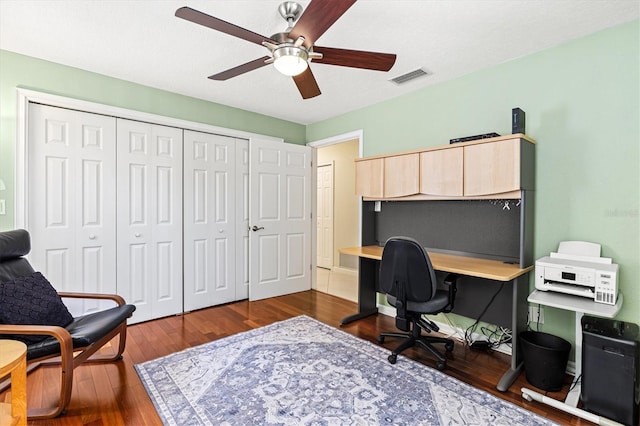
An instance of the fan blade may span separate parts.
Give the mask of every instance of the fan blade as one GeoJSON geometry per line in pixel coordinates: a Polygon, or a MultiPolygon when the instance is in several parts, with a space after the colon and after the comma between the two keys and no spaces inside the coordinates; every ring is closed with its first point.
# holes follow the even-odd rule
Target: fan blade
{"type": "Polygon", "coordinates": [[[271,58],[266,56],[249,62],[216,74],[210,76],[207,78],[214,80],[223,81],[228,79],[245,73],[259,68],[266,65],[265,61],[271,58]]]}
{"type": "Polygon", "coordinates": [[[314,46],[313,53],[320,53],[324,56],[320,59],[313,59],[313,62],[316,63],[366,69],[381,71],[389,71],[393,66],[396,60],[396,54],[383,53],[344,49],[323,47],[319,46],[314,46]]]}
{"type": "Polygon", "coordinates": [[[303,99],[307,99],[315,97],[321,94],[320,90],[313,74],[309,66],[304,72],[296,76],[292,77],[303,99]]]}
{"type": "Polygon", "coordinates": [[[227,34],[251,42],[261,45],[263,41],[269,41],[276,44],[278,43],[269,38],[235,25],[196,10],[185,6],[176,10],[175,16],[227,34]]]}
{"type": "Polygon", "coordinates": [[[294,40],[301,36],[305,37],[304,46],[308,48],[312,46],[319,37],[330,27],[354,4],[356,0],[312,0],[308,6],[289,33],[289,37],[294,40]]]}

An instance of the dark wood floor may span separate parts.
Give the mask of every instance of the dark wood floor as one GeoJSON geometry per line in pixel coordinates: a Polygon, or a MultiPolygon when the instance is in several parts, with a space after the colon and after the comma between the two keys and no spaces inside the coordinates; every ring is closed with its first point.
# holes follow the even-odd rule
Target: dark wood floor
{"type": "MultiPolygon", "coordinates": [[[[124,359],[118,363],[82,365],[75,370],[73,395],[66,414],[53,420],[31,421],[28,425],[110,425],[160,425],[160,420],[133,366],[139,363],[213,340],[303,314],[313,317],[327,324],[338,327],[340,318],[356,311],[356,304],[315,290],[300,293],[254,302],[243,301],[201,310],[180,316],[170,317],[130,326],[124,359]]],[[[520,387],[532,388],[522,374],[507,392],[501,393],[495,387],[503,372],[509,367],[510,357],[500,353],[479,352],[467,348],[457,341],[445,373],[564,425],[588,425],[593,424],[541,404],[522,400],[520,387]]],[[[58,393],[59,367],[47,366],[37,369],[28,376],[28,406],[52,405],[58,393]]],[[[379,314],[341,327],[345,331],[374,343],[379,332],[395,330],[393,318],[379,314]]],[[[435,367],[434,359],[420,349],[405,351],[406,355],[426,365],[435,367]]],[[[390,349],[396,345],[395,339],[387,339],[384,346],[390,349]]],[[[548,395],[562,400],[565,395],[561,392],[548,395]]],[[[0,401],[8,397],[6,392],[0,394],[0,401]]]]}

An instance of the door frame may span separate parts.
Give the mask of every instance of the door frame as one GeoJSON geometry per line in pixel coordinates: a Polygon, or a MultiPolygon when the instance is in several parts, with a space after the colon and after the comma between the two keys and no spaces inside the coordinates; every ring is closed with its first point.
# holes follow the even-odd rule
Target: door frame
{"type": "MultiPolygon", "coordinates": [[[[312,147],[312,156],[313,166],[311,175],[311,201],[314,221],[318,213],[317,210],[317,168],[318,164],[317,155],[317,148],[319,148],[341,143],[356,139],[358,139],[358,152],[359,158],[363,158],[363,129],[357,130],[310,142],[306,145],[312,147]]],[[[313,225],[311,230],[312,234],[311,259],[314,272],[311,276],[312,281],[311,288],[317,288],[317,275],[315,271],[317,267],[317,229],[313,225]]],[[[358,210],[358,240],[362,241],[362,199],[360,199],[358,210]]]]}
{"type": "Polygon", "coordinates": [[[28,213],[27,187],[28,165],[27,147],[28,135],[28,107],[30,102],[40,103],[56,107],[72,109],[86,112],[113,116],[121,118],[186,129],[250,140],[256,138],[284,143],[284,139],[255,133],[237,130],[149,113],[72,98],[21,88],[16,88],[17,110],[15,169],[15,192],[14,197],[15,203],[14,222],[15,228],[28,228],[28,213]]]}

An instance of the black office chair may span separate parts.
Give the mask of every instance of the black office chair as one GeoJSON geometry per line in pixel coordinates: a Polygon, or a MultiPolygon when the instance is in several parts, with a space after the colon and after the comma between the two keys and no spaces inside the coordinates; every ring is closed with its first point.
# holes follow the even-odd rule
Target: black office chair
{"type": "Polygon", "coordinates": [[[392,237],[385,244],[383,251],[379,277],[381,289],[386,293],[388,302],[396,308],[396,327],[408,333],[381,333],[378,338],[378,342],[384,343],[385,337],[400,337],[406,339],[387,357],[390,363],[395,364],[399,353],[417,344],[428,350],[438,359],[437,367],[440,371],[446,368],[446,358],[431,343],[443,343],[447,352],[452,352],[454,345],[453,339],[422,335],[422,329],[427,333],[436,332],[440,329],[435,323],[423,317],[424,314],[437,314],[443,312],[449,312],[453,309],[456,290],[456,274],[449,274],[444,281],[448,286],[448,290],[437,290],[435,273],[428,255],[424,249],[416,240],[406,237],[392,237]]]}

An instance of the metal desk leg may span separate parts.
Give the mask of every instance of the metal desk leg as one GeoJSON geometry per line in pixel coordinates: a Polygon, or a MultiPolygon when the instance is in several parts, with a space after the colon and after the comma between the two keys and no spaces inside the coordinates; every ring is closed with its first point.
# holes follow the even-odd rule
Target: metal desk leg
{"type": "Polygon", "coordinates": [[[496,386],[499,391],[504,392],[508,390],[509,388],[515,381],[521,373],[523,367],[523,363],[519,363],[516,367],[512,367],[504,373],[500,380],[496,386]]]}
{"type": "Polygon", "coordinates": [[[359,261],[358,312],[343,318],[339,321],[343,325],[355,321],[374,314],[378,313],[376,296],[377,288],[377,280],[379,264],[379,260],[364,258],[360,258],[359,261]]]}
{"type": "Polygon", "coordinates": [[[523,366],[518,348],[518,334],[526,329],[526,325],[528,306],[527,300],[528,290],[528,274],[525,274],[511,281],[512,289],[512,344],[511,367],[503,375],[497,385],[497,389],[502,392],[507,391],[521,373],[523,366]],[[521,286],[524,288],[519,288],[521,286]]]}

